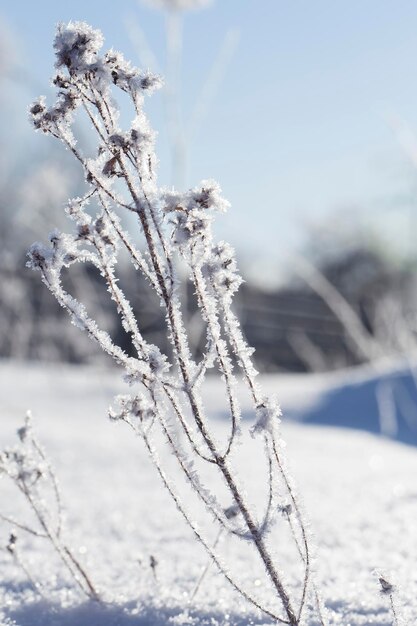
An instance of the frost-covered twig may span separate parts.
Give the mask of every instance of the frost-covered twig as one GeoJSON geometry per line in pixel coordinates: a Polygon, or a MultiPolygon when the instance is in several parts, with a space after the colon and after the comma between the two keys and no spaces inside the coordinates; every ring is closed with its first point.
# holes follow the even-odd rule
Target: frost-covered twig
{"type": "Polygon", "coordinates": [[[56,105],[48,108],[43,97],[33,104],[29,112],[35,128],[60,139],[82,166],[89,191],[82,197],[69,202],[67,212],[77,226],[74,234],[51,233],[49,247],[38,243],[31,247],[29,266],[41,272],[43,280],[77,325],[125,370],[125,380],[136,387],[132,394],[119,397],[109,417],[125,422],[141,437],[163,483],[168,490],[182,516],[219,570],[245,599],[274,619],[295,626],[301,623],[307,596],[310,591],[311,559],[305,525],[294,489],[284,462],[278,431],[280,411],[276,402],[264,396],[255,380],[256,373],[251,360],[252,349],[245,342],[238,321],[231,308],[233,296],[241,283],[232,249],[227,243],[214,243],[211,226],[214,214],[228,207],[217,184],[209,180],[185,192],[157,187],[153,132],[143,110],[144,96],[161,85],[159,77],[132,67],[121,54],[112,50],[101,56],[102,34],[83,23],[59,24],[55,40],[58,98],[56,105]],[[161,437],[176,460],[183,477],[213,520],[218,532],[236,535],[250,542],[281,605],[283,615],[253,597],[229,571],[222,559],[196,524],[175,483],[165,470],[158,453],[161,437]],[[234,466],[233,459],[241,433],[240,410],[235,388],[239,374],[247,386],[252,398],[255,420],[251,434],[262,437],[268,469],[268,494],[263,516],[258,519],[234,466]],[[83,306],[63,288],[61,273],[75,263],[89,263],[99,270],[131,341],[135,356],[128,356],[104,330],[100,329],[83,306]],[[167,335],[171,344],[172,358],[147,341],[117,279],[116,265],[119,247],[126,249],[136,270],[144,274],[165,310],[167,335]],[[300,596],[290,593],[267,538],[278,508],[276,490],[287,492],[295,511],[294,522],[301,539],[294,538],[295,543],[302,546],[303,578],[300,582],[300,596]],[[200,314],[206,330],[206,352],[199,364],[192,358],[180,297],[183,287],[177,269],[179,256],[186,265],[195,290],[200,314]],[[202,390],[208,368],[217,371],[224,383],[230,427],[226,441],[220,443],[214,434],[203,399],[202,390]],[[75,109],[84,111],[96,132],[98,141],[97,157],[85,157],[73,134],[72,120],[75,109]],[[202,478],[201,463],[221,477],[239,521],[235,524],[225,512],[216,494],[207,489],[202,478]],[[119,89],[126,93],[131,101],[134,119],[127,131],[121,129],[113,91],[119,89]],[[119,211],[129,211],[137,220],[136,237],[128,235],[121,226],[119,211]],[[141,234],[144,252],[131,243],[141,234]]]}
{"type": "Polygon", "coordinates": [[[20,551],[18,547],[18,536],[14,532],[10,533],[8,542],[6,548],[7,551],[12,557],[17,566],[22,569],[27,578],[35,590],[45,599],[44,591],[40,584],[33,578],[32,574],[25,563],[20,554],[20,551]]]}

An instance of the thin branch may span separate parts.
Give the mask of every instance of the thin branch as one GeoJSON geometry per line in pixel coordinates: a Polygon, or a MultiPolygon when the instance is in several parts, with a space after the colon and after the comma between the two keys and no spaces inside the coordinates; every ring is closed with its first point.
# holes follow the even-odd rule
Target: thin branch
{"type": "Polygon", "coordinates": [[[48,536],[44,533],[41,533],[22,523],[18,522],[12,518],[4,515],[0,512],[0,519],[1,519],[11,525],[32,535],[38,537],[42,538],[46,538],[48,536]]]}

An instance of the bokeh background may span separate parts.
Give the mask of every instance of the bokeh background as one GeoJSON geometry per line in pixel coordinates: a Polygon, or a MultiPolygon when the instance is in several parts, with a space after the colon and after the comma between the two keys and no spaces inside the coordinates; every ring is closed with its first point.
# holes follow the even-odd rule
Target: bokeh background
{"type": "MultiPolygon", "coordinates": [[[[4,358],[80,362],[100,361],[105,358],[73,327],[35,274],[25,268],[25,252],[34,240],[44,240],[55,226],[65,228],[64,201],[80,192],[83,182],[75,163],[52,139],[34,133],[27,120],[27,106],[40,94],[53,97],[48,79],[53,73],[52,39],[57,21],[84,20],[103,31],[107,46],[122,50],[128,59],[164,74],[167,86],[147,103],[147,111],[158,134],[161,185],[193,186],[206,177],[218,180],[233,207],[216,221],[216,234],[236,247],[241,270],[246,280],[235,302],[249,342],[256,347],[256,362],[261,371],[305,372],[330,370],[386,358],[411,358],[417,347],[416,219],[417,111],[417,3],[407,0],[395,5],[387,0],[348,3],[233,0],[157,0],[105,3],[95,0],[58,3],[48,0],[26,3],[3,0],[0,6],[0,242],[0,356],[4,358]]],[[[100,322],[124,342],[118,319],[96,277],[81,269],[72,279],[72,290],[96,312],[100,322]]],[[[137,279],[130,281],[127,266],[120,269],[142,327],[151,340],[163,345],[163,312],[137,279]]],[[[185,297],[194,350],[200,351],[205,341],[191,291],[185,297]]],[[[89,142],[89,128],[81,126],[79,130],[89,142]]]]}

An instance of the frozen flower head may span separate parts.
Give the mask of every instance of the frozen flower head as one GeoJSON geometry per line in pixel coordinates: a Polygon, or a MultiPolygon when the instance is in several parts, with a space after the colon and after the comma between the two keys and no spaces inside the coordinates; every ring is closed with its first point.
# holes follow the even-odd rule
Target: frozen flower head
{"type": "Polygon", "coordinates": [[[169,11],[185,11],[203,8],[211,3],[212,0],[143,0],[144,3],[157,9],[169,11]]]}
{"type": "Polygon", "coordinates": [[[276,428],[280,422],[281,410],[276,400],[272,398],[265,398],[264,401],[259,404],[256,409],[256,421],[254,425],[251,429],[251,433],[253,436],[259,433],[261,434],[268,433],[272,436],[276,428]]]}
{"type": "Polygon", "coordinates": [[[165,190],[162,195],[164,213],[175,213],[175,217],[171,221],[174,225],[173,242],[181,246],[195,243],[197,239],[201,240],[210,238],[209,229],[210,224],[213,218],[212,212],[215,211],[225,212],[230,204],[222,198],[220,186],[214,181],[210,180],[204,180],[200,185],[182,194],[173,190],[165,190]]]}
{"type": "Polygon", "coordinates": [[[155,75],[148,71],[142,71],[135,67],[128,61],[124,57],[121,53],[112,49],[105,54],[104,59],[105,64],[110,72],[112,82],[126,92],[131,93],[132,89],[141,92],[146,92],[149,94],[158,89],[162,86],[162,80],[160,76],[155,75]]]}
{"type": "Polygon", "coordinates": [[[238,272],[233,248],[227,243],[222,241],[212,247],[211,252],[206,261],[202,267],[202,273],[216,289],[218,293],[226,297],[231,297],[238,289],[243,281],[238,272]]]}
{"type": "Polygon", "coordinates": [[[387,579],[388,578],[384,576],[379,574],[378,579],[380,586],[380,590],[381,594],[385,595],[389,595],[393,593],[395,591],[395,587],[392,582],[387,579]]]}
{"type": "Polygon", "coordinates": [[[57,99],[56,103],[52,106],[48,108],[45,102],[45,98],[42,96],[35,101],[29,108],[29,118],[35,129],[47,133],[56,134],[56,129],[59,124],[71,124],[73,113],[76,109],[79,103],[79,99],[76,93],[71,88],[65,92],[60,92],[57,99]]]}
{"type": "Polygon", "coordinates": [[[194,189],[191,194],[191,202],[195,204],[196,206],[207,209],[213,209],[222,212],[226,212],[230,205],[229,202],[224,199],[221,194],[221,189],[217,182],[212,180],[203,180],[201,186],[194,189]]]}
{"type": "Polygon", "coordinates": [[[24,425],[17,430],[17,433],[19,438],[22,443],[26,442],[30,435],[32,430],[32,415],[30,410],[26,413],[24,425]]]}
{"type": "Polygon", "coordinates": [[[35,242],[29,249],[28,254],[29,260],[26,265],[30,268],[36,270],[40,270],[46,266],[51,256],[51,250],[39,242],[35,242]]]}
{"type": "Polygon", "coordinates": [[[138,420],[141,422],[151,420],[154,415],[154,409],[149,401],[141,394],[133,396],[127,395],[120,395],[115,398],[117,405],[118,405],[116,409],[110,407],[108,412],[109,416],[112,421],[120,421],[138,420]]]}
{"type": "Polygon", "coordinates": [[[183,245],[193,242],[197,239],[204,238],[209,226],[211,219],[211,217],[201,210],[194,209],[187,212],[179,213],[174,221],[175,228],[173,236],[173,240],[176,244],[183,245]]]}
{"type": "Polygon", "coordinates": [[[83,22],[69,22],[68,24],[60,23],[58,24],[54,42],[54,47],[57,59],[56,64],[56,68],[67,67],[70,72],[84,71],[90,65],[95,62],[97,55],[103,44],[103,35],[99,30],[95,30],[87,24],[83,22]]]}

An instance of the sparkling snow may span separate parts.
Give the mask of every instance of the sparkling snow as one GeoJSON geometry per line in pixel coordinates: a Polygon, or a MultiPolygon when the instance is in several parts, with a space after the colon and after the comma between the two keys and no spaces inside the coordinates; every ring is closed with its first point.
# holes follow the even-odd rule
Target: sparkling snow
{"type": "MultiPolygon", "coordinates": [[[[179,516],[149,460],[141,441],[134,438],[125,425],[112,423],[105,416],[115,394],[127,391],[117,371],[65,366],[20,365],[0,362],[0,448],[12,444],[27,409],[32,408],[35,428],[54,465],[62,488],[66,519],[66,536],[106,599],[105,606],[85,601],[65,574],[58,559],[42,540],[21,533],[20,553],[33,578],[42,586],[42,598],[5,549],[11,528],[0,521],[1,535],[0,623],[8,626],[161,626],[166,624],[225,625],[269,624],[273,622],[248,606],[212,567],[192,603],[188,601],[207,558],[179,516]],[[151,556],[156,559],[155,576],[150,565],[151,556]]],[[[396,600],[399,613],[413,625],[416,616],[417,554],[417,449],[362,431],[284,421],[282,428],[291,467],[311,523],[317,554],[317,581],[330,612],[331,625],[392,624],[387,598],[380,594],[376,571],[385,574],[397,587],[396,600]]],[[[309,406],[324,406],[334,390],[323,377],[268,376],[262,382],[267,390],[277,392],[286,414],[306,413],[309,406]]],[[[249,590],[261,598],[268,597],[250,557],[242,548],[243,544],[223,537],[223,549],[249,590]]],[[[26,504],[2,479],[0,512],[30,522],[26,504]]],[[[255,494],[264,471],[259,456],[251,454],[249,439],[239,450],[240,464],[246,470],[250,486],[255,494]]],[[[296,578],[295,556],[286,543],[285,528],[280,520],[273,531],[277,547],[284,556],[280,564],[292,586],[296,578]]],[[[207,397],[219,434],[225,428],[221,392],[216,382],[208,382],[207,397]]],[[[355,391],[345,384],[345,401],[355,391]]],[[[176,471],[173,461],[165,459],[172,473],[176,471]]],[[[248,415],[243,397],[244,426],[248,415]]],[[[362,381],[369,380],[369,374],[362,374],[362,381]]]]}

